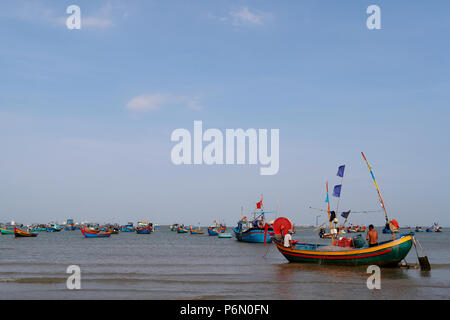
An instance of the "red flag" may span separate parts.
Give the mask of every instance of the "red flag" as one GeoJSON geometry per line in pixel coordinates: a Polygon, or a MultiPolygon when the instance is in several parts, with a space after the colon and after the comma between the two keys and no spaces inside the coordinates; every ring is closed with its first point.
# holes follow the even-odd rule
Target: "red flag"
{"type": "Polygon", "coordinates": [[[260,201],[255,205],[257,205],[257,209],[261,209],[262,207],[262,200],[260,201]]]}

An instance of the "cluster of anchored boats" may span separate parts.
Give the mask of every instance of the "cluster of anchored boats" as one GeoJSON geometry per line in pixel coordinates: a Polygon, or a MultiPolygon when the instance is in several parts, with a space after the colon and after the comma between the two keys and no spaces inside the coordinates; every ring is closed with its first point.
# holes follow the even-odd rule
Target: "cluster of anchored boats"
{"type": "MultiPolygon", "coordinates": [[[[220,224],[215,221],[213,225],[207,228],[208,235],[211,236],[217,236],[220,238],[232,238],[231,234],[224,232],[228,229],[224,223],[220,224]]],[[[191,226],[186,226],[183,224],[174,224],[169,227],[171,231],[179,233],[189,233],[195,235],[200,235],[205,234],[205,233],[200,226],[198,228],[194,228],[191,226]]]]}
{"type": "Polygon", "coordinates": [[[138,234],[149,234],[158,226],[154,226],[152,223],[144,222],[138,222],[136,228],[131,222],[125,225],[111,224],[100,225],[96,224],[75,224],[72,219],[68,219],[66,223],[62,226],[56,224],[42,225],[34,225],[23,227],[24,226],[19,227],[13,224],[7,225],[0,227],[0,234],[13,234],[17,237],[36,237],[41,232],[60,232],[61,230],[70,231],[80,230],[83,235],[87,238],[100,238],[109,237],[113,234],[118,234],[119,232],[134,232],[138,234]]]}

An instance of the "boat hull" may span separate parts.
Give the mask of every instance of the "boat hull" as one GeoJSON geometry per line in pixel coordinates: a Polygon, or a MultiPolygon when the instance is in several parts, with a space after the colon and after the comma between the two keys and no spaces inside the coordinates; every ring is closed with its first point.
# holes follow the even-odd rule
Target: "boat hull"
{"type": "Polygon", "coordinates": [[[144,229],[137,229],[136,232],[138,234],[151,234],[152,231],[151,228],[146,228],[144,229]]]}
{"type": "Polygon", "coordinates": [[[110,237],[111,235],[111,233],[92,232],[90,232],[86,230],[81,230],[81,233],[87,238],[101,238],[110,237]]]}
{"type": "Polygon", "coordinates": [[[0,233],[3,234],[14,234],[14,232],[15,231],[11,230],[0,228],[0,233]]]}
{"type": "Polygon", "coordinates": [[[265,239],[267,244],[272,242],[272,240],[271,236],[274,234],[272,229],[269,229],[267,233],[266,233],[264,229],[254,228],[241,232],[236,228],[234,228],[234,232],[237,239],[239,241],[247,242],[252,243],[262,243],[266,242],[264,241],[265,239]]]}
{"type": "Polygon", "coordinates": [[[314,244],[310,244],[311,248],[305,250],[296,248],[305,248],[306,244],[295,245],[294,248],[285,248],[282,243],[275,241],[276,246],[281,253],[289,262],[300,263],[309,263],[353,266],[364,265],[397,266],[406,256],[409,252],[413,242],[413,238],[411,234],[407,234],[400,237],[400,238],[382,243],[378,246],[369,248],[352,249],[341,251],[322,251],[314,250],[314,244]]]}
{"type": "Polygon", "coordinates": [[[204,234],[204,231],[192,229],[190,229],[190,233],[192,234],[201,235],[199,234],[204,234]]]}
{"type": "Polygon", "coordinates": [[[14,232],[16,238],[25,237],[37,237],[38,233],[26,232],[22,230],[16,228],[15,227],[14,232]]]}
{"type": "Polygon", "coordinates": [[[208,232],[209,236],[218,236],[219,234],[215,229],[209,228],[208,227],[208,232]]]}

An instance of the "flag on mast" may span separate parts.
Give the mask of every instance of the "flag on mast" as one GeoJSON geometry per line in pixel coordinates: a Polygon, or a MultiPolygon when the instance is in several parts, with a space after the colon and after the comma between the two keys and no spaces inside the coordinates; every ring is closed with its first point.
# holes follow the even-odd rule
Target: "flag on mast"
{"type": "Polygon", "coordinates": [[[342,186],[341,184],[339,185],[334,186],[333,195],[335,197],[340,197],[340,195],[342,186]]]}
{"type": "Polygon", "coordinates": [[[345,165],[341,165],[341,167],[340,165],[338,169],[337,176],[338,176],[343,178],[345,169],[345,165]]]}

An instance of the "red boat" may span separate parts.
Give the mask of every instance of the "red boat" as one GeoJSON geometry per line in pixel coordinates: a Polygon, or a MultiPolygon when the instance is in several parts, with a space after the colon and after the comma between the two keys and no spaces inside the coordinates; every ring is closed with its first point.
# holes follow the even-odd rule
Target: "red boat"
{"type": "Polygon", "coordinates": [[[104,237],[109,237],[111,236],[111,232],[98,232],[85,229],[80,229],[82,234],[87,238],[104,237]]]}

